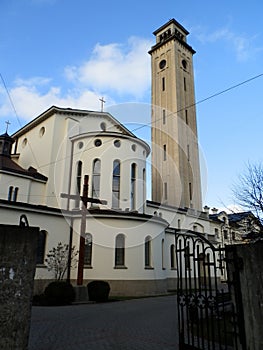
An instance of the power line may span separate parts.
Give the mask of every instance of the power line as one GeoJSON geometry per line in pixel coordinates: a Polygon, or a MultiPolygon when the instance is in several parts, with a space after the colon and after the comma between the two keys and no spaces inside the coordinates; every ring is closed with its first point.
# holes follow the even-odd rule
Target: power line
{"type": "MultiPolygon", "coordinates": [[[[237,84],[233,85],[226,89],[220,91],[207,97],[196,102],[190,105],[184,107],[180,109],[175,112],[171,112],[171,113],[166,116],[168,117],[172,116],[171,115],[179,113],[189,108],[191,108],[197,105],[207,101],[211,99],[221,95],[236,88],[245,84],[251,82],[251,81],[263,76],[263,73],[259,74],[241,82],[237,84]]],[[[153,124],[153,122],[150,122],[142,126],[136,128],[131,131],[133,132],[139,130],[145,127],[153,124]]],[[[160,118],[156,120],[156,122],[161,120],[163,118],[160,118]]]]}
{"type": "MultiPolygon", "coordinates": [[[[1,73],[0,72],[0,76],[4,87],[8,97],[11,105],[14,111],[18,122],[21,128],[22,124],[19,118],[14,104],[8,89],[5,83],[5,81],[1,73]]],[[[28,143],[33,157],[35,162],[36,162],[36,163],[39,168],[39,165],[36,158],[34,153],[31,147],[30,142],[28,143]]]]}
{"type": "Polygon", "coordinates": [[[14,111],[18,122],[21,128],[22,125],[19,118],[14,104],[12,100],[11,96],[7,87],[4,79],[1,73],[0,72],[0,76],[4,87],[8,97],[10,103],[14,111]]]}
{"type": "MultiPolygon", "coordinates": [[[[172,112],[167,115],[167,117],[172,117],[170,116],[175,115],[185,110],[193,107],[197,105],[205,102],[216,97],[221,95],[238,87],[248,83],[254,80],[263,76],[263,73],[262,73],[248,79],[234,85],[233,85],[226,89],[220,91],[207,97],[187,106],[184,107],[180,109],[175,112],[172,112]]],[[[145,123],[145,124],[131,130],[131,132],[134,132],[142,129],[146,127],[150,126],[159,121],[163,119],[161,117],[154,122],[145,123]]],[[[68,156],[65,157],[60,159],[59,160],[44,164],[43,167],[49,165],[54,164],[58,161],[62,161],[70,157],[68,156]]],[[[75,155],[79,153],[79,154],[93,149],[93,147],[89,147],[91,148],[86,148],[85,150],[74,153],[75,155]]],[[[108,140],[110,141],[105,141],[104,144],[110,142],[112,142],[112,140],[108,140]]]]}
{"type": "MultiPolygon", "coordinates": [[[[170,117],[179,113],[185,110],[196,106],[207,101],[237,88],[250,82],[263,76],[263,73],[259,74],[227,88],[211,95],[192,104],[186,106],[174,112],[169,113],[166,117],[170,117]]],[[[9,98],[11,104],[15,112],[17,118],[21,126],[21,123],[18,117],[14,104],[6,86],[5,82],[1,73],[0,73],[2,81],[9,98]]],[[[144,124],[131,130],[131,132],[134,132],[142,129],[146,127],[150,126],[159,121],[163,119],[161,117],[154,122],[150,121],[152,122],[146,123],[144,124]]],[[[40,169],[47,166],[64,160],[70,157],[71,156],[66,156],[64,157],[56,160],[42,165],[42,167],[38,166],[39,168],[40,169]]],[[[93,145],[92,147],[88,148],[82,151],[76,152],[75,155],[79,153],[83,153],[89,150],[93,149],[93,145]]],[[[31,147],[30,146],[35,162],[36,160],[36,164],[38,164],[37,160],[31,147]]],[[[105,141],[104,143],[112,142],[112,140],[108,140],[110,141],[105,141]]]]}

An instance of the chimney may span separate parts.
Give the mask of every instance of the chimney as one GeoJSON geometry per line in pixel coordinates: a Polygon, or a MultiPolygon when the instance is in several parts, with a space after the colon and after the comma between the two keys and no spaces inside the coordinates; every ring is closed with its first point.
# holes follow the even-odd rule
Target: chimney
{"type": "Polygon", "coordinates": [[[217,214],[218,210],[218,209],[214,207],[212,210],[212,212],[213,214],[217,214]]]}

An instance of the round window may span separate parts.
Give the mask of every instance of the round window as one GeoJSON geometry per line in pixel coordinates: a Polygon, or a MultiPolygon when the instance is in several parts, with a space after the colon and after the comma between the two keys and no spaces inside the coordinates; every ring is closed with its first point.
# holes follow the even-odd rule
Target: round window
{"type": "Polygon", "coordinates": [[[84,144],[81,140],[78,144],[78,148],[81,149],[83,148],[84,144]]]}
{"type": "Polygon", "coordinates": [[[95,147],[98,147],[102,145],[102,141],[100,139],[96,139],[94,142],[95,147]]]}
{"type": "Polygon", "coordinates": [[[41,127],[41,128],[39,132],[39,136],[42,137],[45,133],[45,127],[41,127]]]}
{"type": "Polygon", "coordinates": [[[166,65],[166,59],[165,61],[164,59],[160,61],[159,66],[160,69],[164,69],[166,65]]]}
{"type": "Polygon", "coordinates": [[[118,148],[122,145],[121,144],[120,140],[115,140],[114,142],[114,146],[118,148]]]}
{"type": "Polygon", "coordinates": [[[22,142],[22,147],[24,148],[27,144],[28,140],[27,142],[27,138],[24,138],[22,142]]]}
{"type": "Polygon", "coordinates": [[[182,60],[182,65],[185,70],[187,67],[187,61],[186,60],[182,60]]]}
{"type": "Polygon", "coordinates": [[[102,131],[106,131],[106,123],[104,122],[103,121],[100,125],[100,127],[102,131]]]}

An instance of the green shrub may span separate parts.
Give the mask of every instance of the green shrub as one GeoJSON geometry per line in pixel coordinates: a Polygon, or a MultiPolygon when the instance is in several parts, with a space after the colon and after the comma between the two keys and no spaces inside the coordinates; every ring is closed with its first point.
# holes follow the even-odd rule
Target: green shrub
{"type": "Polygon", "coordinates": [[[38,294],[33,296],[32,303],[33,306],[47,306],[48,304],[47,299],[44,293],[40,294],[38,294]]]}
{"type": "Polygon", "coordinates": [[[99,302],[104,302],[108,300],[110,290],[110,286],[108,282],[99,280],[97,281],[93,281],[89,283],[88,284],[87,286],[88,290],[89,300],[99,302]]]}
{"type": "Polygon", "coordinates": [[[45,297],[48,305],[67,305],[72,303],[75,299],[75,291],[73,287],[70,283],[63,281],[54,281],[49,284],[46,288],[44,292],[45,297]]]}

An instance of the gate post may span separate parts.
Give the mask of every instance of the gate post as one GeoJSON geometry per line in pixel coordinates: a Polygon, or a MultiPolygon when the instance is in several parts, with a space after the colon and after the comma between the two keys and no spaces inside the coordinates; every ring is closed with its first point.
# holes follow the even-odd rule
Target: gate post
{"type": "Polygon", "coordinates": [[[33,293],[33,286],[36,263],[37,245],[39,228],[33,227],[26,227],[26,223],[21,222],[21,226],[5,225],[0,224],[0,326],[0,349],[14,349],[25,350],[28,346],[28,342],[30,326],[31,306],[31,301],[33,293]]]}
{"type": "Polygon", "coordinates": [[[262,292],[263,286],[263,275],[262,270],[263,258],[262,254],[263,248],[263,240],[252,243],[227,246],[226,249],[227,264],[228,270],[228,275],[230,282],[231,297],[236,305],[237,316],[237,320],[239,328],[240,341],[242,350],[250,349],[257,350],[263,349],[262,321],[263,317],[263,296],[262,292]]]}

